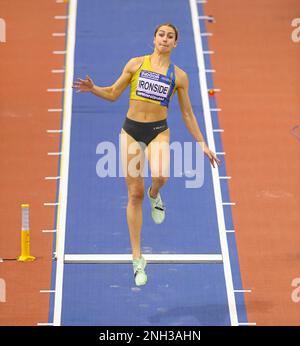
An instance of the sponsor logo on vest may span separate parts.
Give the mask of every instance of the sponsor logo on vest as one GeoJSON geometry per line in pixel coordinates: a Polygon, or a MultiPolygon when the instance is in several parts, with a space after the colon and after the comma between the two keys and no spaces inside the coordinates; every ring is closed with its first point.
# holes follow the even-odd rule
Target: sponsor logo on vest
{"type": "Polygon", "coordinates": [[[140,76],[144,78],[149,78],[155,80],[159,80],[159,74],[157,73],[146,71],[141,71],[141,72],[140,76]]]}

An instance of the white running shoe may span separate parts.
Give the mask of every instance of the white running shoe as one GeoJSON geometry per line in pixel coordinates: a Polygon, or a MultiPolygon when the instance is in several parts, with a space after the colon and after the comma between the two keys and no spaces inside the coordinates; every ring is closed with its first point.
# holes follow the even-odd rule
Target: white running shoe
{"type": "Polygon", "coordinates": [[[141,255],[139,259],[134,259],[133,262],[133,266],[135,282],[137,286],[145,285],[147,281],[147,275],[144,270],[147,264],[147,263],[143,256],[141,255]]]}
{"type": "Polygon", "coordinates": [[[150,195],[151,186],[150,186],[147,193],[150,201],[152,211],[151,209],[151,212],[153,221],[157,224],[161,224],[164,221],[165,217],[165,211],[166,209],[163,203],[159,191],[158,193],[156,197],[157,198],[152,198],[150,195]]]}

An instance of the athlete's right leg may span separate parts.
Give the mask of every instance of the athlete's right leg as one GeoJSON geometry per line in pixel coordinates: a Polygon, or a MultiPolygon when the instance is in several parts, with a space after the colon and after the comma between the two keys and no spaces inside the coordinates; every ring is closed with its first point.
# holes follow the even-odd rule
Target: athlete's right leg
{"type": "Polygon", "coordinates": [[[144,197],[144,179],[143,175],[144,161],[144,153],[137,142],[122,129],[121,132],[121,149],[122,165],[128,190],[127,219],[132,250],[133,259],[139,259],[141,255],[140,245],[142,222],[142,205],[144,197]]]}

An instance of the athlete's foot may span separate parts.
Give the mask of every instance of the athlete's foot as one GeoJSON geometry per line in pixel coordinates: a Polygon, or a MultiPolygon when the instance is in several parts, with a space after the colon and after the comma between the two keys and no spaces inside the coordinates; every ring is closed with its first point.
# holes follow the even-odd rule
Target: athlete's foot
{"type": "Polygon", "coordinates": [[[143,256],[139,256],[141,257],[138,259],[133,259],[133,268],[134,272],[135,284],[138,286],[145,285],[147,281],[147,275],[144,269],[146,268],[147,263],[143,256]]]}
{"type": "Polygon", "coordinates": [[[163,203],[159,191],[157,194],[156,198],[152,198],[150,194],[151,189],[151,185],[148,189],[148,197],[150,201],[151,207],[151,213],[153,221],[157,224],[161,224],[164,221],[165,217],[165,209],[166,209],[163,203]]]}

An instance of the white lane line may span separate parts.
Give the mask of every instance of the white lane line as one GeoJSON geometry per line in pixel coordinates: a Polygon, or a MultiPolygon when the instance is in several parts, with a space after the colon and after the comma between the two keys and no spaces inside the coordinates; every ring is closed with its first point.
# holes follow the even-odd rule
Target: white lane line
{"type": "Polygon", "coordinates": [[[42,230],[42,233],[56,233],[56,230],[42,230]]]}
{"type": "MultiPolygon", "coordinates": [[[[217,217],[223,263],[227,295],[231,325],[236,326],[238,325],[238,321],[236,304],[234,291],[232,274],[227,239],[222,200],[221,190],[219,176],[219,171],[211,166],[215,199],[217,213],[217,217]]],[[[210,112],[208,91],[205,70],[204,53],[203,51],[200,27],[198,16],[198,10],[196,0],[189,0],[190,5],[195,44],[198,67],[199,67],[199,79],[201,92],[199,96],[202,97],[205,126],[207,134],[208,146],[211,150],[215,152],[214,135],[213,137],[211,114],[210,112]]]]}
{"type": "Polygon", "coordinates": [[[59,156],[63,153],[61,152],[48,152],[47,154],[50,156],[59,156]]]}
{"type": "Polygon", "coordinates": [[[61,133],[64,131],[62,130],[47,130],[47,133],[61,133]]]}
{"type": "Polygon", "coordinates": [[[64,33],[52,33],[52,36],[57,37],[64,37],[67,35],[64,33]]]}
{"type": "Polygon", "coordinates": [[[48,109],[48,112],[62,112],[62,109],[48,109]]]}
{"type": "Polygon", "coordinates": [[[58,176],[54,177],[50,176],[45,177],[45,180],[58,180],[61,178],[58,176]]]}
{"type": "MultiPolygon", "coordinates": [[[[143,254],[148,263],[223,263],[222,254],[143,254]]],[[[132,254],[67,254],[63,257],[65,258],[65,263],[107,263],[111,264],[116,263],[132,263],[132,254]]]]}
{"type": "Polygon", "coordinates": [[[56,255],[57,259],[56,266],[55,294],[54,305],[54,325],[56,326],[61,325],[62,299],[63,289],[64,256],[65,246],[66,215],[68,190],[68,178],[70,147],[70,135],[72,111],[72,86],[74,71],[74,59],[75,47],[76,25],[77,0],[69,1],[69,16],[67,34],[67,45],[65,82],[64,105],[63,120],[62,151],[63,153],[60,166],[60,172],[59,197],[58,195],[59,205],[57,211],[57,234],[56,255]]]}
{"type": "Polygon", "coordinates": [[[60,205],[56,202],[46,202],[42,204],[45,206],[55,206],[60,205]]]}
{"type": "Polygon", "coordinates": [[[63,16],[58,15],[53,18],[55,19],[60,20],[64,20],[69,18],[68,17],[67,15],[61,15],[63,16]]]}
{"type": "Polygon", "coordinates": [[[203,15],[205,16],[198,16],[198,19],[203,20],[213,20],[213,17],[211,16],[207,16],[203,15]]]}
{"type": "Polygon", "coordinates": [[[51,72],[54,73],[58,74],[59,73],[65,73],[65,69],[52,69],[51,72]]]}
{"type": "Polygon", "coordinates": [[[51,88],[47,89],[47,92],[62,92],[65,90],[62,88],[63,89],[59,88],[51,88]]]}
{"type": "Polygon", "coordinates": [[[53,51],[53,54],[58,55],[65,55],[66,53],[66,51],[53,51]]]}
{"type": "Polygon", "coordinates": [[[40,290],[40,293],[55,293],[55,290],[40,290]]]}
{"type": "Polygon", "coordinates": [[[235,230],[226,230],[226,233],[235,233],[235,230]]]}

